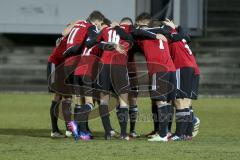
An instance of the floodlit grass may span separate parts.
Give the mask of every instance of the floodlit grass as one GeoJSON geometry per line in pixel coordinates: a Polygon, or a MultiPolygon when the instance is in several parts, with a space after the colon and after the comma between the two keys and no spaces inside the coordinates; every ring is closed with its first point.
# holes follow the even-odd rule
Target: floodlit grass
{"type": "MultiPolygon", "coordinates": [[[[81,159],[95,159],[99,160],[114,159],[121,159],[128,160],[133,159],[138,160],[161,159],[188,160],[207,159],[226,160],[233,159],[240,160],[240,99],[234,98],[202,98],[194,103],[195,114],[201,119],[200,133],[193,141],[161,143],[155,142],[150,143],[143,137],[137,140],[127,141],[116,140],[108,141],[103,140],[103,130],[101,122],[99,118],[90,121],[90,128],[95,132],[96,139],[88,142],[79,141],[76,143],[71,138],[57,139],[50,139],[50,127],[49,108],[51,100],[50,96],[46,94],[32,94],[2,93],[0,96],[0,160],[27,159],[40,159],[47,160],[52,159],[56,160],[81,159]]],[[[152,122],[144,122],[142,121],[137,124],[137,132],[144,134],[152,130],[152,122]]],[[[148,99],[140,99],[138,103],[140,109],[140,113],[150,113],[150,104],[148,99]]],[[[113,125],[116,130],[120,130],[116,120],[116,116],[113,111],[111,115],[113,125]]],[[[59,125],[64,131],[64,123],[60,121],[59,125]]]]}

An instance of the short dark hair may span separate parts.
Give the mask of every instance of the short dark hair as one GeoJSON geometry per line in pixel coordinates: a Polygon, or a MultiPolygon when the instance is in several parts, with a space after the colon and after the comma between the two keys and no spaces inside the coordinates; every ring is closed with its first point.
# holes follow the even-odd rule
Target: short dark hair
{"type": "Polygon", "coordinates": [[[136,17],[136,22],[144,20],[151,20],[151,18],[152,18],[150,14],[146,12],[144,12],[142,13],[136,17]]]}
{"type": "Polygon", "coordinates": [[[101,25],[105,25],[110,26],[111,25],[111,21],[109,19],[105,18],[104,19],[101,25]]]}
{"type": "Polygon", "coordinates": [[[92,22],[99,20],[97,21],[103,21],[105,17],[104,16],[100,11],[94,10],[96,11],[94,11],[89,15],[88,20],[92,22]]]}
{"type": "Polygon", "coordinates": [[[152,19],[149,25],[149,27],[158,27],[162,25],[163,25],[162,21],[161,21],[157,19],[153,19],[153,21],[152,19]]]}
{"type": "Polygon", "coordinates": [[[125,17],[121,19],[120,23],[125,22],[123,21],[127,21],[131,23],[132,25],[133,23],[133,22],[131,18],[129,17],[125,17]]]}

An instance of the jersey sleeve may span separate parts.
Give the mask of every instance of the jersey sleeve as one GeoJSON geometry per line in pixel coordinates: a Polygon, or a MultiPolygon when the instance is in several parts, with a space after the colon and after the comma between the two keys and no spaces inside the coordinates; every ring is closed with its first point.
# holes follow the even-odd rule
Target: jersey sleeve
{"type": "Polygon", "coordinates": [[[156,39],[156,34],[150,31],[138,28],[134,28],[134,26],[131,31],[132,35],[135,37],[148,38],[152,39],[156,39]]]}
{"type": "Polygon", "coordinates": [[[149,31],[156,34],[161,34],[165,35],[170,33],[172,29],[170,26],[162,25],[162,26],[151,28],[149,28],[143,29],[149,31]]]}
{"type": "Polygon", "coordinates": [[[180,36],[181,35],[183,38],[184,39],[189,43],[191,40],[190,36],[186,30],[184,30],[180,25],[177,29],[177,30],[180,36]]]}
{"type": "Polygon", "coordinates": [[[97,40],[98,32],[96,26],[92,25],[94,26],[89,27],[88,32],[88,38],[87,38],[85,43],[88,48],[90,48],[94,46],[96,43],[97,45],[97,40]]]}
{"type": "Polygon", "coordinates": [[[114,43],[101,41],[98,45],[98,47],[102,50],[106,50],[111,51],[115,49],[115,44],[114,43]]]}
{"type": "Polygon", "coordinates": [[[125,30],[118,26],[115,27],[116,32],[120,37],[122,39],[128,41],[132,43],[133,41],[133,36],[132,38],[131,34],[125,32],[125,30]]]}
{"type": "Polygon", "coordinates": [[[177,32],[173,32],[167,35],[167,39],[168,37],[171,41],[175,42],[178,41],[182,41],[184,39],[187,41],[185,42],[190,42],[191,40],[189,34],[185,31],[183,30],[181,26],[180,25],[177,29],[177,32]]]}

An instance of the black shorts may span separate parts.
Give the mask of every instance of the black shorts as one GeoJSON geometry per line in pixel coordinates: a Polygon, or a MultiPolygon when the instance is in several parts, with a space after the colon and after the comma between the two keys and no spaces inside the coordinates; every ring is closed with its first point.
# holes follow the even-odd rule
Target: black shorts
{"type": "Polygon", "coordinates": [[[73,66],[64,66],[64,72],[66,76],[65,79],[66,77],[65,82],[66,84],[70,84],[73,85],[74,83],[74,71],[75,67],[73,66]]]}
{"type": "Polygon", "coordinates": [[[152,100],[161,101],[168,101],[173,100],[175,99],[176,91],[176,73],[174,72],[158,72],[160,73],[156,73],[151,76],[150,77],[150,96],[152,100]]]}
{"type": "Polygon", "coordinates": [[[91,80],[92,79],[86,76],[82,76],[74,75],[74,87],[75,93],[76,95],[87,96],[92,96],[94,89],[94,82],[91,80]]]}
{"type": "Polygon", "coordinates": [[[97,85],[97,89],[101,90],[105,92],[111,92],[117,94],[117,95],[127,93],[129,92],[129,88],[130,86],[129,81],[128,72],[126,67],[121,65],[117,65],[103,64],[104,65],[98,68],[101,68],[98,79],[97,85]]]}
{"type": "Polygon", "coordinates": [[[177,85],[176,98],[182,98],[197,99],[198,95],[199,77],[199,75],[196,75],[194,69],[194,68],[189,67],[185,67],[183,68],[177,69],[176,74],[177,85]]]}

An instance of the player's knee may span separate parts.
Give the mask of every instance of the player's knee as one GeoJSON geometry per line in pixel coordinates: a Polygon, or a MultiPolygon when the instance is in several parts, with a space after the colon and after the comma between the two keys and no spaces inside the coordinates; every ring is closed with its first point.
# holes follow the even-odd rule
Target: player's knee
{"type": "Polygon", "coordinates": [[[165,106],[170,104],[166,101],[157,101],[155,102],[157,106],[165,106]]]}
{"type": "Polygon", "coordinates": [[[59,102],[62,100],[62,96],[58,94],[54,94],[53,99],[54,101],[59,102]]]}
{"type": "Polygon", "coordinates": [[[85,99],[85,103],[89,103],[94,104],[93,99],[92,97],[88,96],[86,96],[85,99]]]}
{"type": "Polygon", "coordinates": [[[70,96],[64,96],[64,100],[67,101],[72,101],[72,97],[70,96]]]}
{"type": "Polygon", "coordinates": [[[129,105],[128,102],[128,94],[122,94],[119,96],[119,100],[120,106],[128,106],[129,105]]]}
{"type": "Polygon", "coordinates": [[[108,105],[109,101],[109,95],[101,95],[100,100],[100,105],[108,105]]]}
{"type": "Polygon", "coordinates": [[[77,95],[75,97],[75,101],[77,105],[81,105],[85,104],[85,98],[81,96],[77,95]]]}
{"type": "Polygon", "coordinates": [[[185,98],[181,99],[177,99],[174,101],[174,105],[175,105],[177,109],[181,109],[188,108],[191,106],[191,99],[185,98]]]}
{"type": "Polygon", "coordinates": [[[103,100],[105,99],[100,99],[100,105],[108,105],[108,101],[103,100]]]}

